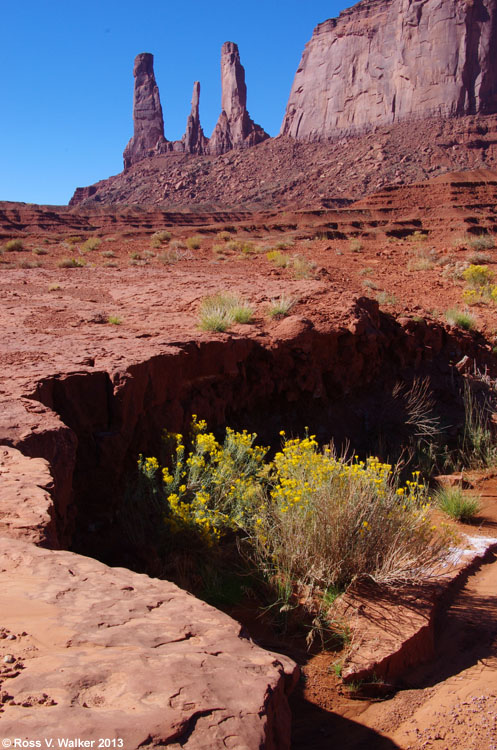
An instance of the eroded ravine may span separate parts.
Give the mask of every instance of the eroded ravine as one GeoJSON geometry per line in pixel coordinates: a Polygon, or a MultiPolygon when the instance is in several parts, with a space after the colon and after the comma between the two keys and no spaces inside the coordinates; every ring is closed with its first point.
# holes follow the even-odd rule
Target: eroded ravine
{"type": "MultiPolygon", "coordinates": [[[[428,747],[443,750],[495,750],[497,742],[497,556],[494,552],[487,554],[482,564],[470,573],[463,586],[454,591],[437,616],[435,644],[436,657],[433,661],[408,671],[401,680],[402,688],[394,697],[384,701],[351,700],[344,691],[337,691],[336,681],[328,674],[326,657],[321,656],[303,669],[308,675],[308,684],[295,699],[303,719],[294,721],[293,750],[329,748],[334,740],[342,750],[358,750],[365,747],[375,750],[423,750],[428,747]]],[[[477,488],[483,498],[477,533],[497,537],[497,479],[491,478],[480,482],[477,488]]],[[[475,534],[475,527],[466,527],[464,531],[475,534]]]]}

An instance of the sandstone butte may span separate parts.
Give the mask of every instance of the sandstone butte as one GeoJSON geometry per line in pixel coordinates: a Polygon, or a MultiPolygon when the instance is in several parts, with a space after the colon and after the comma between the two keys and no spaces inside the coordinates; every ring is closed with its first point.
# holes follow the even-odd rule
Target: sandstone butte
{"type": "Polygon", "coordinates": [[[489,168],[497,164],[495,133],[497,129],[497,0],[364,0],[317,26],[304,51],[291,90],[279,137],[271,138],[247,115],[245,78],[236,45],[228,41],[221,50],[222,112],[210,140],[201,131],[198,107],[199,88],[195,86],[191,112],[183,139],[173,142],[165,140],[161,108],[150,55],[139,55],[135,64],[135,90],[134,135],[124,153],[125,173],[85,188],[77,188],[70,203],[151,203],[171,206],[196,205],[265,208],[277,206],[337,205],[336,200],[359,198],[388,184],[413,183],[453,170],[489,168]]]}
{"type": "Polygon", "coordinates": [[[280,133],[301,139],[323,139],[351,133],[402,120],[436,115],[447,116],[497,112],[497,0],[363,0],[352,8],[317,26],[305,49],[295,77],[280,133]]]}

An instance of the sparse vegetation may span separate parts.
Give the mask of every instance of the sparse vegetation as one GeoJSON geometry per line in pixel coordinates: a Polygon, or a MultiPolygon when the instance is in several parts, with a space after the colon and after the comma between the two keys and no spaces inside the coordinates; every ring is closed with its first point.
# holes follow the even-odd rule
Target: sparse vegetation
{"type": "Polygon", "coordinates": [[[48,250],[44,248],[38,247],[37,247],[32,250],[33,254],[39,256],[43,256],[48,254],[48,250]]]}
{"type": "Polygon", "coordinates": [[[378,288],[377,284],[372,280],[370,279],[365,279],[362,284],[363,287],[367,289],[373,290],[377,290],[378,288]]]}
{"type": "Polygon", "coordinates": [[[57,291],[61,289],[61,287],[60,285],[56,283],[49,284],[48,291],[51,292],[57,291]]]}
{"type": "Polygon", "coordinates": [[[271,318],[276,319],[282,318],[288,315],[290,311],[294,306],[296,304],[296,300],[283,294],[278,298],[272,299],[269,307],[268,314],[271,318]]]}
{"type": "Polygon", "coordinates": [[[155,232],[151,237],[151,243],[152,247],[158,249],[164,244],[170,241],[172,236],[170,231],[165,230],[161,230],[155,232]]]}
{"type": "Polygon", "coordinates": [[[458,487],[447,487],[439,489],[435,496],[435,503],[441,510],[456,520],[466,522],[472,520],[478,513],[480,509],[479,499],[473,496],[464,495],[463,491],[458,487]]]}
{"type": "Polygon", "coordinates": [[[396,304],[396,299],[395,295],[385,291],[381,291],[377,293],[376,298],[377,302],[381,305],[392,305],[396,304]]]}
{"type": "Polygon", "coordinates": [[[36,261],[23,260],[19,262],[19,267],[23,269],[33,269],[41,267],[42,265],[41,261],[36,261]]]}
{"type": "Polygon", "coordinates": [[[354,238],[349,241],[349,249],[354,253],[361,253],[363,250],[363,246],[362,242],[358,239],[354,238]]]}
{"type": "Polygon", "coordinates": [[[469,245],[472,249],[477,251],[484,250],[493,249],[495,246],[495,241],[493,236],[487,235],[482,235],[470,239],[469,245]]]}
{"type": "Polygon", "coordinates": [[[8,252],[19,252],[24,250],[24,242],[20,239],[10,239],[5,245],[5,250],[8,252]]]}
{"type": "Polygon", "coordinates": [[[76,268],[80,268],[85,267],[86,263],[83,259],[79,258],[71,257],[73,258],[64,258],[57,263],[57,267],[67,269],[76,268]]]}
{"type": "Polygon", "coordinates": [[[115,257],[115,253],[114,251],[109,249],[102,252],[101,255],[105,258],[113,258],[115,257]]]}
{"type": "Polygon", "coordinates": [[[197,235],[186,239],[186,246],[191,250],[195,250],[200,248],[203,240],[204,239],[200,236],[197,235]]]}
{"type": "Polygon", "coordinates": [[[122,321],[120,317],[115,315],[111,315],[110,317],[109,315],[107,322],[112,325],[121,325],[122,321]]]}
{"type": "Polygon", "coordinates": [[[237,295],[221,293],[203,299],[200,310],[200,327],[204,330],[219,332],[224,332],[234,323],[251,323],[253,316],[253,309],[237,295]]]}
{"type": "Polygon", "coordinates": [[[100,238],[95,237],[91,237],[86,240],[83,244],[81,248],[81,252],[86,253],[98,249],[102,242],[100,238]]]}
{"type": "Polygon", "coordinates": [[[227,242],[231,240],[231,233],[228,231],[223,230],[223,231],[218,232],[216,236],[220,240],[227,242]]]}
{"type": "Polygon", "coordinates": [[[449,324],[462,328],[465,330],[472,330],[476,328],[476,319],[471,313],[459,310],[456,308],[449,308],[445,314],[446,319],[449,324]]]}

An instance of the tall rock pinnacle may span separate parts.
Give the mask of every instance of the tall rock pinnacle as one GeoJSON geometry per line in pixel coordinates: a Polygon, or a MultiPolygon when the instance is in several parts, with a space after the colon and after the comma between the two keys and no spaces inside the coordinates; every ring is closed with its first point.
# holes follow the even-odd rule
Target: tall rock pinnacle
{"type": "Polygon", "coordinates": [[[208,140],[205,136],[202,128],[200,124],[199,110],[200,84],[197,80],[194,84],[191,106],[191,112],[187,120],[186,130],[181,142],[186,153],[197,154],[202,154],[206,152],[207,148],[208,140]]]}
{"type": "Polygon", "coordinates": [[[270,137],[261,127],[253,122],[248,113],[246,106],[247,91],[245,81],[245,72],[240,60],[238,46],[232,42],[227,42],[222,45],[221,56],[222,111],[209,142],[209,153],[216,154],[224,153],[236,147],[247,147],[252,146],[270,137]]]}
{"type": "Polygon", "coordinates": [[[128,143],[123,154],[125,170],[138,161],[157,153],[162,153],[169,150],[169,145],[164,136],[164,123],[158,87],[155,80],[153,65],[153,55],[148,53],[140,53],[135,59],[133,75],[135,79],[134,90],[133,118],[134,124],[134,135],[128,143]]]}
{"type": "Polygon", "coordinates": [[[402,120],[438,115],[447,116],[497,112],[497,0],[362,0],[353,7],[317,26],[305,49],[293,83],[281,131],[295,138],[313,140],[343,135],[402,120]]]}

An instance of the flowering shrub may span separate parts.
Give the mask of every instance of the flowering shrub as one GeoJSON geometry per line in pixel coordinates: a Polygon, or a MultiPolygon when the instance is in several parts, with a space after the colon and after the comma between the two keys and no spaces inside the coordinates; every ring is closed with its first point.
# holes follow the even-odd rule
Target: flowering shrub
{"type": "Polygon", "coordinates": [[[497,302],[497,285],[494,284],[494,275],[487,265],[480,265],[472,264],[462,272],[462,277],[466,283],[467,288],[463,292],[463,298],[466,303],[471,305],[483,300],[489,300],[493,302],[497,302]]]}
{"type": "Polygon", "coordinates": [[[160,483],[164,506],[164,519],[172,533],[187,530],[198,535],[210,546],[219,542],[226,533],[235,532],[243,538],[253,558],[269,579],[294,590],[304,586],[325,591],[331,587],[346,587],[356,576],[367,575],[386,581],[415,577],[425,573],[446,554],[448,540],[445,531],[434,526],[430,517],[430,498],[418,471],[402,487],[397,487],[392,466],[370,456],[364,461],[355,456],[350,461],[337,457],[331,448],[320,449],[314,436],[308,434],[302,439],[287,439],[282,431],[282,447],[271,462],[265,460],[268,449],[255,445],[256,434],[228,429],[222,445],[207,429],[206,423],[193,417],[191,449],[187,453],[182,435],[173,435],[174,448],[171,467],[161,467],[156,458],[139,458],[139,469],[150,482],[160,483]]]}

